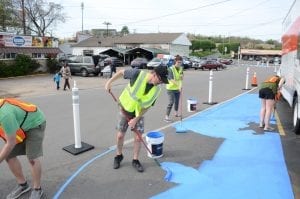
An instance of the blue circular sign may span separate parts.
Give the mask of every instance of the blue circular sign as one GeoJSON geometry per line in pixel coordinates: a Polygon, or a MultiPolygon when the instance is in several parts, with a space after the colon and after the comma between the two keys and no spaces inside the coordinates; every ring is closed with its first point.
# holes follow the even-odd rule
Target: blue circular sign
{"type": "Polygon", "coordinates": [[[13,43],[17,46],[23,46],[25,43],[25,39],[23,37],[17,36],[13,38],[13,43]]]}

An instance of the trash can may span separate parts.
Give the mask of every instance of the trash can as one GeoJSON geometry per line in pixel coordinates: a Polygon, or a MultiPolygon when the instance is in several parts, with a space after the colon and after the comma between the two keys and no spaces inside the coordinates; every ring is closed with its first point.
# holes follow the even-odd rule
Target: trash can
{"type": "Polygon", "coordinates": [[[147,145],[150,150],[153,153],[151,154],[148,150],[148,157],[155,158],[159,158],[163,156],[163,148],[164,134],[161,132],[149,132],[148,134],[147,132],[146,139],[147,145]]]}

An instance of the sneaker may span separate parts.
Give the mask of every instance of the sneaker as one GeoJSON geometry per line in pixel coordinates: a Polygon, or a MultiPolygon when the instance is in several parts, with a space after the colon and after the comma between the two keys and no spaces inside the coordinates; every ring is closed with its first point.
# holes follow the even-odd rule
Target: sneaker
{"type": "Polygon", "coordinates": [[[18,198],[23,194],[29,191],[30,191],[31,188],[30,188],[28,184],[24,185],[26,186],[17,185],[13,191],[8,195],[7,195],[6,199],[16,199],[18,198]]]}
{"type": "Polygon", "coordinates": [[[33,189],[32,191],[29,199],[41,199],[44,193],[42,189],[36,190],[38,189],[33,189]]]}
{"type": "Polygon", "coordinates": [[[271,131],[269,132],[276,130],[274,128],[270,127],[266,127],[265,126],[264,131],[271,131]]]}
{"type": "Polygon", "coordinates": [[[168,122],[172,122],[172,121],[169,117],[165,117],[164,121],[170,123],[168,122]]]}
{"type": "Polygon", "coordinates": [[[139,160],[132,160],[132,166],[139,172],[143,172],[144,171],[143,167],[140,163],[139,160]]]}
{"type": "Polygon", "coordinates": [[[260,124],[259,127],[260,128],[264,128],[265,125],[264,124],[260,124]]]}
{"type": "Polygon", "coordinates": [[[123,159],[123,155],[122,154],[120,155],[115,156],[114,161],[113,169],[114,167],[114,169],[118,169],[120,166],[120,164],[123,159]]]}

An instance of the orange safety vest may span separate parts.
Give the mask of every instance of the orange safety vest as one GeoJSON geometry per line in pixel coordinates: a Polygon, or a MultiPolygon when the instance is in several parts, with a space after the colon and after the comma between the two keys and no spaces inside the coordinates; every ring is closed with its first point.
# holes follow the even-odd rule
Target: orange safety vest
{"type": "MultiPolygon", "coordinates": [[[[37,107],[34,105],[29,103],[23,102],[19,100],[12,98],[7,98],[3,99],[0,99],[0,109],[6,101],[8,103],[17,106],[26,112],[24,119],[21,124],[19,129],[17,130],[16,135],[16,142],[17,144],[23,142],[26,137],[25,133],[22,128],[21,128],[26,118],[27,118],[28,112],[33,112],[37,111],[37,107]]],[[[5,141],[6,141],[6,137],[3,129],[0,125],[0,137],[5,141]]]]}
{"type": "Polygon", "coordinates": [[[273,76],[271,77],[264,82],[266,83],[277,83],[280,79],[281,78],[277,76],[273,76]]]}

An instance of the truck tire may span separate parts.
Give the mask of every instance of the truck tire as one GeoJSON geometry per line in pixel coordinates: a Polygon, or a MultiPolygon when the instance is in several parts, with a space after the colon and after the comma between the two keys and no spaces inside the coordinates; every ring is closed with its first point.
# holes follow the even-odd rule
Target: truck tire
{"type": "Polygon", "coordinates": [[[298,105],[299,107],[297,96],[294,101],[293,108],[293,125],[295,134],[299,135],[300,133],[300,119],[298,117],[298,105]]]}

